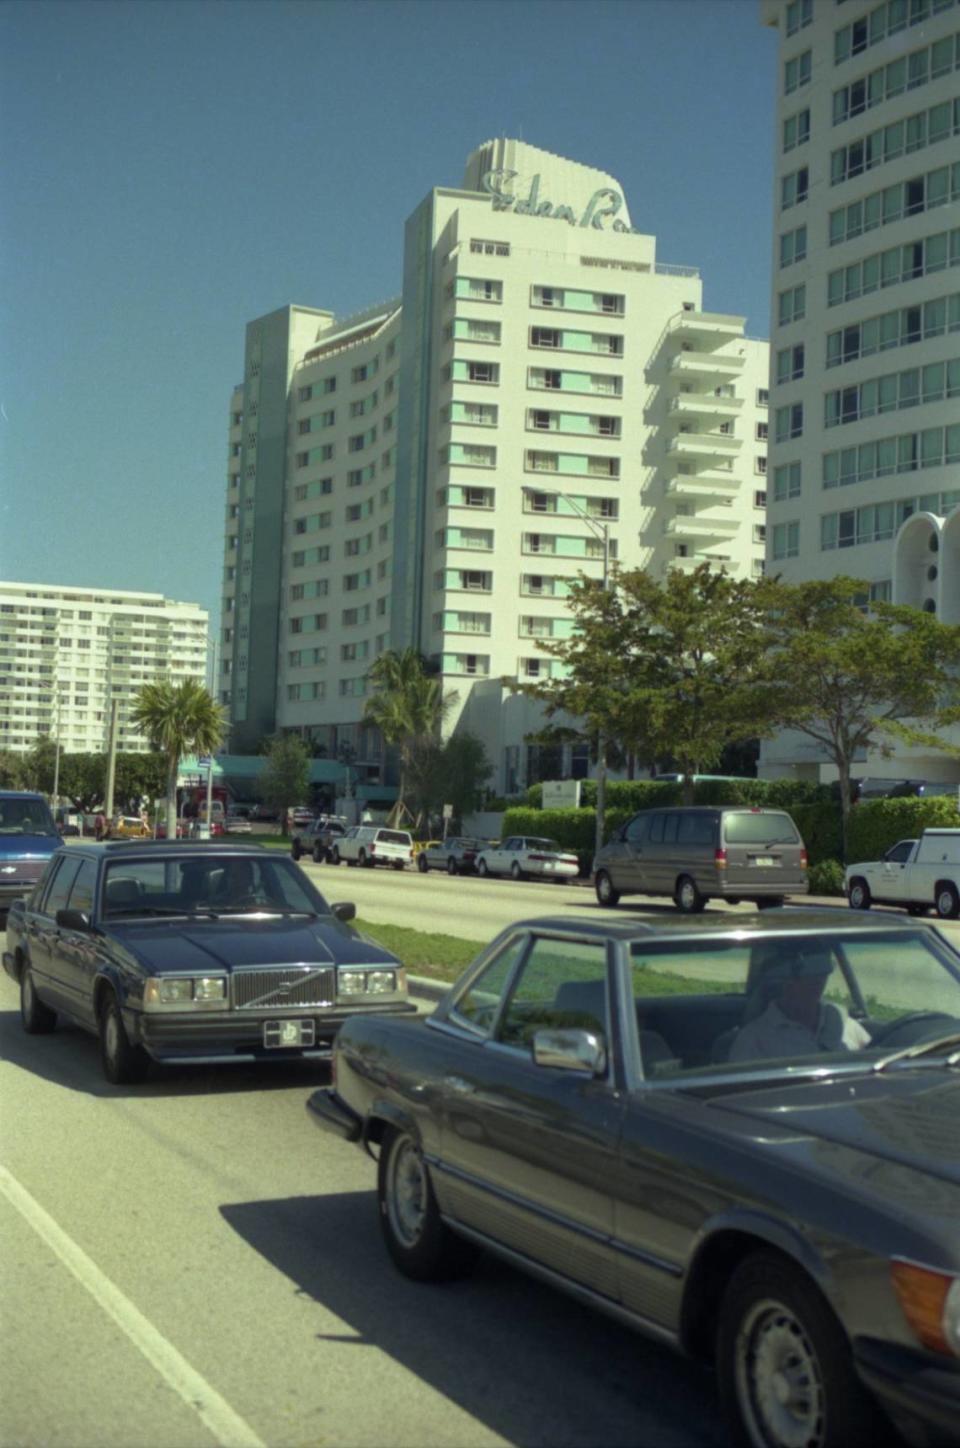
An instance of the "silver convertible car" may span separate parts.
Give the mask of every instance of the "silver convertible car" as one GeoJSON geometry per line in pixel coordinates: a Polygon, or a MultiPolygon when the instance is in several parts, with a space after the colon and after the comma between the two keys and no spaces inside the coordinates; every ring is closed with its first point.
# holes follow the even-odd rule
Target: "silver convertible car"
{"type": "Polygon", "coordinates": [[[904,920],[851,918],[846,911],[785,910],[725,918],[593,924],[561,917],[519,922],[501,933],[426,1019],[349,1018],[335,1043],[333,1085],[312,1094],[307,1106],[319,1125],[363,1146],[378,1161],[378,1198],[386,1248],[399,1270],[418,1280],[450,1277],[485,1248],[643,1332],[715,1365],[720,1399],[733,1441],[757,1448],[848,1448],[896,1441],[895,1431],[916,1445],[960,1443],[960,956],[934,927],[904,920]]]}

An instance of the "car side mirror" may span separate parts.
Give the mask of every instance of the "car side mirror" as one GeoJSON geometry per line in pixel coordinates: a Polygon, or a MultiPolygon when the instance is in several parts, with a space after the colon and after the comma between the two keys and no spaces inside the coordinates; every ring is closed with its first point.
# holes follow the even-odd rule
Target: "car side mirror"
{"type": "Polygon", "coordinates": [[[356,905],[352,902],[340,902],[332,905],[331,910],[332,914],[339,920],[344,923],[352,921],[356,916],[356,905]]]}
{"type": "Polygon", "coordinates": [[[76,909],[62,908],[57,910],[55,918],[57,925],[65,929],[82,932],[90,932],[90,919],[87,913],[76,909]]]}
{"type": "Polygon", "coordinates": [[[606,1044],[603,1036],[596,1032],[576,1029],[542,1029],[535,1032],[533,1038],[533,1056],[535,1065],[579,1072],[594,1077],[606,1074],[607,1060],[606,1044]]]}

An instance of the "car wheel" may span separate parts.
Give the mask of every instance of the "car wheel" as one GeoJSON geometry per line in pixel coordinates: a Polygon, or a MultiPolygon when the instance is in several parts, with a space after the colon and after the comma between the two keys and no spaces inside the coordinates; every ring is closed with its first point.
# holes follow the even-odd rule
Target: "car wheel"
{"type": "Polygon", "coordinates": [[[949,882],[939,882],[935,891],[935,907],[937,915],[943,919],[954,919],[960,911],[960,897],[955,887],[949,882]]]}
{"type": "Polygon", "coordinates": [[[341,862],[341,857],[338,849],[334,847],[329,857],[330,863],[335,866],[339,866],[341,862]]]}
{"type": "Polygon", "coordinates": [[[477,866],[477,873],[482,877],[488,877],[490,873],[487,864],[485,860],[481,858],[477,866]]]}
{"type": "Polygon", "coordinates": [[[447,873],[452,876],[455,876],[459,873],[456,861],[453,857],[448,858],[447,873]]]}
{"type": "Polygon", "coordinates": [[[514,861],[511,867],[511,876],[514,881],[519,881],[524,878],[524,874],[518,862],[514,861]]]}
{"type": "Polygon", "coordinates": [[[606,871],[601,870],[596,876],[595,885],[595,893],[599,904],[604,907],[615,907],[620,899],[620,894],[615,888],[609,875],[606,871]]]}
{"type": "Polygon", "coordinates": [[[859,877],[855,877],[850,882],[848,893],[848,902],[851,909],[858,910],[869,910],[872,903],[872,896],[866,881],[859,877]]]}
{"type": "Polygon", "coordinates": [[[325,852],[319,844],[314,844],[312,852],[312,858],[315,864],[319,864],[323,863],[325,856],[325,852]]]}
{"type": "Polygon", "coordinates": [[[675,891],[675,902],[679,912],[691,914],[702,912],[707,902],[707,898],[700,891],[691,877],[684,875],[678,879],[675,891]]]}
{"type": "Polygon", "coordinates": [[[405,862],[401,860],[393,861],[393,868],[400,871],[404,870],[405,866],[405,862]]]}
{"type": "Polygon", "coordinates": [[[448,1280],[466,1270],[478,1255],[476,1249],[450,1231],[441,1219],[426,1166],[418,1144],[408,1133],[389,1128],[383,1139],[378,1166],[378,1199],[382,1232],[389,1255],[400,1271],[416,1281],[448,1280]]]}
{"type": "Polygon", "coordinates": [[[763,1251],[747,1258],[735,1271],[722,1301],[717,1342],[718,1390],[733,1441],[744,1448],[845,1448],[849,1444],[883,1440],[878,1411],[860,1384],[852,1364],[849,1343],[837,1319],[811,1280],[782,1258],[763,1251]]]}
{"type": "Polygon", "coordinates": [[[359,852],[357,863],[362,869],[373,863],[369,860],[365,851],[361,849],[359,852]]]}
{"type": "Polygon", "coordinates": [[[55,1011],[44,1004],[37,995],[29,967],[24,963],[21,968],[20,981],[20,1007],[22,1028],[28,1034],[48,1034],[55,1029],[57,1017],[55,1011]]]}
{"type": "Polygon", "coordinates": [[[149,1058],[142,1047],[131,1043],[124,1026],[119,1005],[115,996],[111,993],[107,997],[101,1008],[99,1016],[99,1032],[101,1063],[105,1078],[112,1084],[134,1084],[144,1081],[149,1065],[149,1058]]]}
{"type": "Polygon", "coordinates": [[[429,867],[424,852],[420,852],[418,856],[417,865],[418,870],[422,873],[428,873],[429,867]]]}
{"type": "MultiPolygon", "coordinates": [[[[759,897],[754,902],[758,910],[772,909],[782,907],[784,902],[784,897],[769,896],[767,897],[759,897]]],[[[731,901],[730,903],[739,903],[731,901]]]]}
{"type": "Polygon", "coordinates": [[[291,846],[291,854],[294,861],[298,861],[301,858],[302,850],[299,842],[295,840],[291,846]]]}

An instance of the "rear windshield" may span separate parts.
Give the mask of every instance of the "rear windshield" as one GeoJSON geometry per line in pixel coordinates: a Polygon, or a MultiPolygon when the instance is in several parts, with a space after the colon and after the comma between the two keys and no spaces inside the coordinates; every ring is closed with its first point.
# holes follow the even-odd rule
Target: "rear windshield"
{"type": "Polygon", "coordinates": [[[43,798],[29,797],[23,798],[0,798],[0,835],[8,836],[41,835],[53,836],[57,833],[51,813],[43,798]]]}
{"type": "Polygon", "coordinates": [[[411,843],[411,837],[408,833],[382,829],[378,831],[376,838],[378,842],[389,843],[403,846],[410,847],[411,843]]]}
{"type": "Polygon", "coordinates": [[[724,835],[727,844],[800,844],[800,836],[794,823],[788,814],[776,812],[744,812],[724,814],[724,835]]]}

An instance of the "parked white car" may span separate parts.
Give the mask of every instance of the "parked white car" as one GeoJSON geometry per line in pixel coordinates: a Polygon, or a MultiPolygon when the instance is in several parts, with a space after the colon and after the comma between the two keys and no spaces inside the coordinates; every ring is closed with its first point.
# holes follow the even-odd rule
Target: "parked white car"
{"type": "Polygon", "coordinates": [[[919,839],[905,839],[895,845],[879,861],[861,862],[848,866],[845,872],[845,888],[851,909],[866,910],[874,903],[902,905],[912,914],[922,914],[932,907],[941,918],[956,918],[960,912],[960,828],[932,828],[924,831],[919,839]]]}
{"type": "Polygon", "coordinates": [[[556,841],[548,838],[515,836],[507,838],[495,845],[485,847],[475,861],[477,873],[482,876],[497,875],[509,875],[516,880],[532,877],[561,880],[575,878],[579,873],[579,861],[576,854],[563,849],[556,841]]]}
{"type": "Polygon", "coordinates": [[[330,863],[337,865],[343,860],[349,865],[372,867],[382,865],[400,869],[413,862],[414,854],[413,840],[409,832],[374,826],[353,826],[339,837],[333,846],[330,863]]]}

